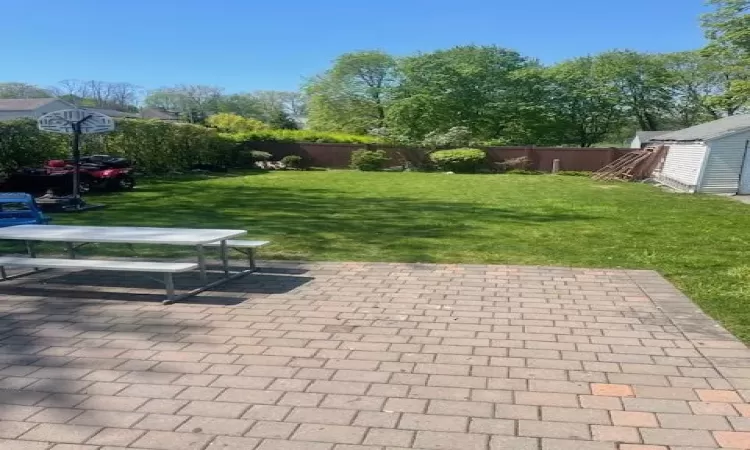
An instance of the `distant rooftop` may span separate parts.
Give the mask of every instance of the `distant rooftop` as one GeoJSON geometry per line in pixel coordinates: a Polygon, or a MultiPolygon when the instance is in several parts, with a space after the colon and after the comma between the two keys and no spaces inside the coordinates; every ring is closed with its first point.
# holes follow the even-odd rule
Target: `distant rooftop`
{"type": "Polygon", "coordinates": [[[56,98],[30,98],[28,99],[0,99],[0,111],[33,111],[40,107],[57,100],[56,98]]]}

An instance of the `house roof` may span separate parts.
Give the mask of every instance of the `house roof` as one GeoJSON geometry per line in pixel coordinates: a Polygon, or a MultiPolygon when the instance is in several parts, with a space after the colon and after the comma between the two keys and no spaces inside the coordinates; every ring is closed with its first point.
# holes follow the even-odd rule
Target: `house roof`
{"type": "Polygon", "coordinates": [[[85,107],[81,109],[97,112],[114,118],[135,118],[139,117],[137,113],[133,113],[125,112],[117,110],[100,108],[93,108],[85,107]]]}
{"type": "Polygon", "coordinates": [[[750,115],[735,115],[676,131],[668,133],[658,136],[657,141],[704,141],[718,138],[746,130],[750,130],[750,115]]]}
{"type": "Polygon", "coordinates": [[[158,108],[146,108],[140,111],[140,117],[150,119],[171,120],[179,120],[179,115],[176,113],[158,108]]]}
{"type": "Polygon", "coordinates": [[[30,98],[28,99],[0,99],[0,111],[32,111],[42,106],[58,100],[57,98],[30,98]]]}
{"type": "Polygon", "coordinates": [[[636,131],[636,137],[641,141],[639,142],[644,143],[664,134],[673,131],[671,130],[663,130],[661,131],[636,131]]]}

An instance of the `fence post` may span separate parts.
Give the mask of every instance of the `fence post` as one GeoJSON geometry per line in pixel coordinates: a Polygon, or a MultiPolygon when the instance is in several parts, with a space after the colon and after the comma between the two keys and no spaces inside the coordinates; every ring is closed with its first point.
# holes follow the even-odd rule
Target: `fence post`
{"type": "Polygon", "coordinates": [[[558,173],[560,169],[560,159],[554,159],[552,162],[552,166],[551,173],[554,174],[558,173]]]}
{"type": "Polygon", "coordinates": [[[540,169],[536,166],[537,162],[535,156],[535,151],[533,146],[527,146],[524,150],[524,156],[528,159],[529,163],[529,169],[536,170],[540,169]]]}

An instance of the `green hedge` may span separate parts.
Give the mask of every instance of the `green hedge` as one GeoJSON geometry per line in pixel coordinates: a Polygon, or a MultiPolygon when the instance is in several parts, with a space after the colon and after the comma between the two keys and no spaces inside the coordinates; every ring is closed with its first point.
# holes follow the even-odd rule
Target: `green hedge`
{"type": "Polygon", "coordinates": [[[198,125],[182,123],[174,123],[156,120],[121,119],[116,121],[115,132],[98,136],[86,136],[83,151],[87,154],[107,154],[125,157],[134,161],[140,170],[149,173],[163,173],[175,170],[183,170],[195,164],[230,166],[236,162],[237,154],[236,145],[214,130],[198,125]]]}
{"type": "MultiPolygon", "coordinates": [[[[116,121],[116,130],[112,133],[97,135],[83,135],[82,140],[81,154],[107,154],[129,158],[135,162],[141,171],[155,174],[184,169],[196,164],[203,164],[221,166],[233,166],[238,158],[238,146],[231,140],[212,129],[197,125],[148,120],[121,119],[116,121]]],[[[48,159],[70,157],[70,140],[69,136],[39,131],[34,119],[22,119],[0,123],[0,170],[9,171],[25,166],[38,166],[48,159]]]]}
{"type": "Polygon", "coordinates": [[[351,168],[363,171],[377,171],[383,169],[388,162],[389,158],[385,151],[381,150],[375,150],[373,151],[365,149],[360,149],[353,152],[351,156],[351,168]]]}
{"type": "Polygon", "coordinates": [[[378,139],[374,137],[342,133],[314,131],[310,130],[284,130],[270,129],[268,130],[259,130],[241,133],[234,135],[236,139],[243,141],[265,141],[288,142],[313,142],[336,143],[353,143],[362,144],[377,143],[378,139]]]}
{"type": "Polygon", "coordinates": [[[37,165],[48,159],[65,157],[69,151],[69,140],[67,136],[40,131],[37,127],[36,121],[32,119],[22,119],[10,121],[0,121],[0,171],[13,171],[22,167],[37,165]]]}
{"type": "MultiPolygon", "coordinates": [[[[82,140],[82,154],[107,154],[129,158],[135,162],[141,171],[154,174],[186,169],[193,165],[212,165],[226,167],[236,167],[242,162],[244,150],[248,141],[361,143],[374,143],[376,138],[338,133],[317,132],[306,130],[261,130],[243,133],[222,133],[215,129],[193,124],[177,123],[155,120],[127,119],[117,119],[115,132],[101,135],[85,135],[82,140]]],[[[34,119],[22,119],[0,123],[0,170],[8,171],[27,166],[38,166],[48,159],[68,157],[70,137],[38,130],[34,119]]]]}
{"type": "Polygon", "coordinates": [[[445,150],[437,151],[430,154],[429,158],[440,170],[451,171],[457,173],[476,173],[486,162],[486,154],[482,149],[462,148],[464,149],[445,150]]]}

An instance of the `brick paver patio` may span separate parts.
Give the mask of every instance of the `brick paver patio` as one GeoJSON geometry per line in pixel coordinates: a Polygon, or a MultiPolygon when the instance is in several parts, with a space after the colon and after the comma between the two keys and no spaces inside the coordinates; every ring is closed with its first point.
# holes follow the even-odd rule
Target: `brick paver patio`
{"type": "Polygon", "coordinates": [[[294,264],[268,263],[272,268],[182,304],[161,306],[161,291],[130,277],[101,279],[98,274],[46,275],[0,285],[0,450],[230,449],[245,450],[394,450],[398,449],[517,450],[637,450],[750,448],[750,352],[654,272],[529,267],[335,263],[294,264]]]}

